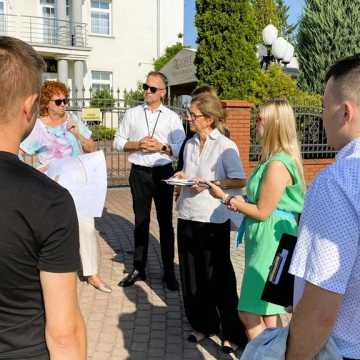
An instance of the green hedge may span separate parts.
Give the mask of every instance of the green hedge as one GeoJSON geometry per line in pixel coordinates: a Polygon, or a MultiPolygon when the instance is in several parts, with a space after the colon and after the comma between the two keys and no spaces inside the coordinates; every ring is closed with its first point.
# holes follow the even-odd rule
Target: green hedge
{"type": "Polygon", "coordinates": [[[113,140],[116,132],[116,130],[111,128],[106,127],[102,125],[96,125],[92,127],[91,128],[92,134],[92,138],[95,140],[113,140]]]}

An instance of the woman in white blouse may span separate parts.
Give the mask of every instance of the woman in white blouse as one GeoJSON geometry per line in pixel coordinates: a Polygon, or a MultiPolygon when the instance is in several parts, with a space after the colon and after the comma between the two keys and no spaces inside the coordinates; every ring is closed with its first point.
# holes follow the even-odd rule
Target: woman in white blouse
{"type": "Polygon", "coordinates": [[[192,334],[187,339],[192,342],[198,342],[213,334],[218,334],[222,328],[223,350],[229,352],[246,344],[246,337],[237,312],[238,297],[236,287],[236,280],[230,257],[230,213],[224,204],[210,195],[205,184],[200,179],[211,181],[225,188],[242,188],[245,184],[243,170],[236,144],[222,134],[224,113],[221,102],[216,97],[206,94],[202,94],[193,98],[187,117],[191,130],[197,133],[185,144],[183,170],[175,175],[179,178],[195,179],[195,185],[182,187],[177,203],[178,217],[178,245],[181,279],[185,312],[193,330],[192,334]]]}

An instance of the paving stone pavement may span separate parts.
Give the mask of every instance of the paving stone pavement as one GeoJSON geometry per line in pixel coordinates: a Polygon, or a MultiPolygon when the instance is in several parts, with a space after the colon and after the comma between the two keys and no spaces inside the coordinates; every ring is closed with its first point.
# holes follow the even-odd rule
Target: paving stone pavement
{"type": "MultiPolygon", "coordinates": [[[[237,358],[233,355],[225,355],[220,352],[220,340],[216,337],[208,339],[197,345],[187,342],[186,338],[190,331],[190,327],[184,314],[181,293],[168,291],[162,284],[161,262],[158,227],[153,206],[150,228],[150,237],[147,272],[147,282],[138,282],[130,288],[121,288],[117,284],[132,267],[133,235],[133,216],[131,195],[129,188],[109,189],[103,217],[95,221],[99,234],[98,247],[99,274],[113,289],[111,294],[102,293],[84,282],[79,284],[79,295],[81,309],[87,325],[88,345],[88,360],[155,360],[228,359],[237,358]]],[[[232,248],[231,254],[239,286],[243,271],[243,250],[232,248]]],[[[179,280],[178,265],[178,260],[176,257],[176,273],[179,280]]],[[[176,218],[173,225],[176,231],[176,218]]]]}

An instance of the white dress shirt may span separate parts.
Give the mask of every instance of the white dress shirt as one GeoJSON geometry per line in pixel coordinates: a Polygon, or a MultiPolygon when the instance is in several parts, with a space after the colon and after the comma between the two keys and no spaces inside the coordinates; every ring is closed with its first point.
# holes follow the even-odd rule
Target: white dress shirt
{"type": "MultiPolygon", "coordinates": [[[[184,151],[184,165],[183,170],[186,176],[190,178],[198,177],[206,180],[227,179],[244,179],[244,173],[236,144],[215,129],[208,136],[200,154],[200,140],[197,134],[187,141],[184,151]]],[[[241,220],[241,215],[230,211],[217,199],[211,196],[207,189],[199,193],[192,191],[189,187],[183,186],[177,203],[178,217],[185,220],[190,220],[210,223],[223,223],[234,216],[241,220]]],[[[241,192],[240,188],[237,193],[241,192]]]]}
{"type": "Polygon", "coordinates": [[[344,147],[337,155],[336,162],[323,170],[313,183],[306,195],[304,209],[301,219],[297,243],[289,272],[296,276],[294,305],[301,299],[303,286],[306,281],[326,290],[343,295],[343,299],[332,334],[334,340],[339,349],[342,356],[350,358],[360,359],[360,226],[360,139],[356,139],[344,147]]]}
{"type": "MultiPolygon", "coordinates": [[[[137,106],[126,111],[123,119],[120,124],[115,136],[114,143],[114,148],[119,151],[123,151],[125,144],[129,141],[138,141],[147,136],[152,136],[163,144],[167,144],[171,147],[173,159],[177,157],[181,146],[185,138],[185,134],[182,122],[177,114],[163,105],[161,105],[157,110],[151,111],[146,104],[137,106]]],[[[129,154],[128,161],[133,164],[149,167],[159,166],[168,164],[172,162],[172,158],[166,154],[158,152],[148,153],[141,151],[134,151],[129,154]]]]}

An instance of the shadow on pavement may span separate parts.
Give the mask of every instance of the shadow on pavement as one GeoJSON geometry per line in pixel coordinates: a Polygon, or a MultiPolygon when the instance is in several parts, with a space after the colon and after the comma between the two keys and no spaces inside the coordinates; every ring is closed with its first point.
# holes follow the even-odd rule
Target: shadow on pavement
{"type": "MultiPolygon", "coordinates": [[[[118,327],[123,333],[124,348],[129,352],[127,359],[136,360],[143,360],[152,358],[173,360],[188,359],[205,359],[211,357],[217,359],[229,359],[234,358],[220,352],[219,344],[209,338],[199,345],[191,344],[186,340],[191,330],[184,314],[181,293],[167,290],[163,285],[162,280],[161,260],[159,240],[150,234],[146,283],[141,281],[137,282],[134,286],[122,289],[128,301],[123,302],[127,304],[119,317],[118,327]]],[[[133,234],[134,224],[117,214],[109,213],[105,208],[102,218],[96,219],[96,228],[103,238],[116,254],[112,260],[124,264],[124,277],[127,272],[132,270],[133,252],[133,234]]],[[[179,281],[178,265],[175,263],[175,271],[179,281]]]]}

